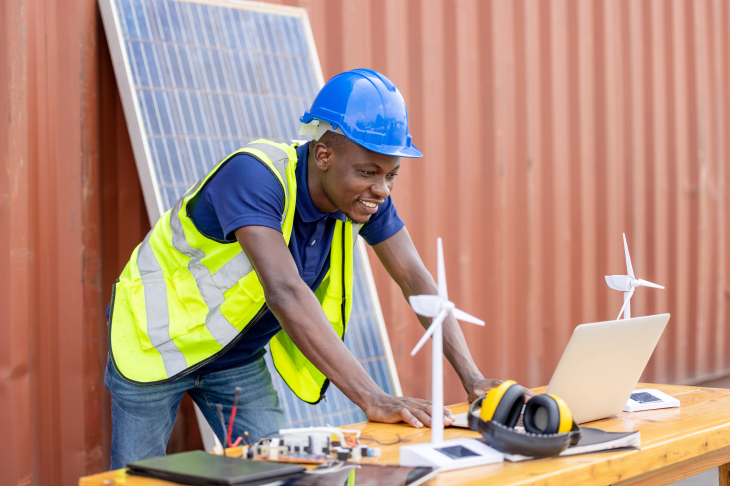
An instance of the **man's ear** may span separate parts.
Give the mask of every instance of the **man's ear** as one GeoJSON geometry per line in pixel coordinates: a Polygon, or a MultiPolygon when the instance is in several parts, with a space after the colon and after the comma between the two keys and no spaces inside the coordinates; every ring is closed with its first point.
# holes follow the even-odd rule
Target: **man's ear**
{"type": "Polygon", "coordinates": [[[314,143],[313,152],[313,156],[317,166],[321,171],[327,171],[333,162],[334,150],[333,152],[332,148],[321,142],[311,142],[314,143]]]}

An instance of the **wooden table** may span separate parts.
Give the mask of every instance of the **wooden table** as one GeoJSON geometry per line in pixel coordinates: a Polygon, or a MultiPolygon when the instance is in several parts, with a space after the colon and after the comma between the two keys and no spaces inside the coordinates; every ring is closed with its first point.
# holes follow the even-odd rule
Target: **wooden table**
{"type": "MultiPolygon", "coordinates": [[[[562,486],[567,485],[664,485],[718,466],[720,474],[720,486],[730,486],[730,390],[680,386],[639,384],[638,388],[657,388],[680,400],[681,408],[619,414],[614,417],[594,422],[589,425],[607,431],[641,431],[641,450],[600,453],[569,457],[540,459],[518,463],[505,463],[442,473],[427,484],[434,486],[491,484],[498,485],[562,486]]],[[[382,464],[398,464],[400,445],[430,441],[430,429],[415,429],[402,423],[393,425],[364,422],[348,426],[362,431],[361,443],[382,447],[382,455],[378,462],[382,464]]],[[[80,486],[161,486],[175,483],[128,476],[123,469],[81,478],[80,486]]],[[[468,437],[479,437],[477,433],[462,429],[446,428],[445,439],[468,437]]],[[[467,411],[468,403],[449,407],[455,414],[467,411]]],[[[545,389],[534,389],[539,393],[545,389]]]]}

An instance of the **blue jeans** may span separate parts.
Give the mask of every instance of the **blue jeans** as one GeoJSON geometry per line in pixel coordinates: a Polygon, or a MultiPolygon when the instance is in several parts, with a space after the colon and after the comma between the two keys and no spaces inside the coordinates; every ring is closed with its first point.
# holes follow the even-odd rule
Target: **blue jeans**
{"type": "Polygon", "coordinates": [[[225,435],[216,412],[216,403],[222,404],[225,419],[228,424],[233,403],[235,386],[241,387],[242,391],[233,428],[232,440],[248,431],[252,442],[285,427],[285,422],[277,393],[273,387],[270,374],[263,357],[253,362],[237,367],[198,376],[193,373],[170,383],[160,385],[142,386],[129,383],[119,376],[108,359],[104,383],[111,396],[112,424],[111,459],[111,469],[124,468],[129,462],[166,455],[166,448],[183,395],[186,391],[199,407],[221,442],[223,444],[225,435]]]}

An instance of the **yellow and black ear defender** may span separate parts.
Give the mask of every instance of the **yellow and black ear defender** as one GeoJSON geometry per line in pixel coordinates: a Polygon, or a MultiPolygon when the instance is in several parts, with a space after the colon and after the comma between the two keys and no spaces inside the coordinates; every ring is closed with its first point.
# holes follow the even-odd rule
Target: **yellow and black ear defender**
{"type": "Polygon", "coordinates": [[[525,400],[525,392],[523,387],[511,380],[506,380],[497,387],[490,390],[483,401],[480,416],[482,420],[487,421],[493,420],[509,428],[514,428],[520,417],[525,400]]]}
{"type": "Polygon", "coordinates": [[[515,382],[508,380],[493,389],[484,397],[480,397],[471,404],[468,415],[469,426],[473,430],[480,432],[487,443],[496,449],[504,452],[534,457],[547,457],[557,455],[570,445],[578,442],[581,434],[580,429],[573,419],[568,406],[562,399],[553,395],[539,395],[530,399],[525,406],[525,389],[515,382]],[[518,432],[515,428],[524,406],[523,420],[525,432],[518,432]],[[480,404],[482,409],[477,417],[475,410],[480,404]]]}
{"type": "Polygon", "coordinates": [[[566,433],[572,430],[573,424],[573,419],[569,408],[563,400],[554,395],[545,394],[536,396],[530,399],[526,404],[523,422],[526,432],[537,434],[545,434],[566,433]]]}

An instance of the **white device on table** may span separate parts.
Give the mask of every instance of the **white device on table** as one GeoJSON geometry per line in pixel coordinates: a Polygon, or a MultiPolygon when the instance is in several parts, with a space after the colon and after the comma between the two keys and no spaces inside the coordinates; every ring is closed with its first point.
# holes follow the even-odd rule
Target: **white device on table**
{"type": "Polygon", "coordinates": [[[546,393],[557,395],[567,403],[576,422],[583,423],[615,415],[623,410],[670,318],[669,314],[657,315],[580,325],[576,327],[547,388],[546,393]]]}
{"type": "Polygon", "coordinates": [[[679,400],[659,390],[653,389],[637,389],[632,392],[628,401],[623,410],[625,412],[633,412],[669,408],[675,408],[680,406],[679,400]]]}
{"type": "MultiPolygon", "coordinates": [[[[576,327],[545,392],[561,398],[567,403],[576,422],[583,423],[615,415],[624,409],[669,319],[669,314],[658,315],[580,325],[576,327]]],[[[468,427],[467,413],[457,415],[453,426],[468,427]]]]}
{"type": "MultiPolygon", "coordinates": [[[[484,322],[456,308],[454,303],[448,300],[442,240],[437,238],[437,267],[438,295],[424,295],[412,296],[408,299],[414,311],[421,316],[433,318],[429,327],[411,353],[413,357],[432,335],[432,417],[443,418],[443,356],[442,323],[450,315],[459,320],[484,326],[484,322]]],[[[432,422],[431,434],[432,442],[400,447],[400,465],[411,467],[436,467],[443,471],[484,465],[503,461],[503,455],[494,449],[474,439],[443,440],[443,421],[435,418],[432,422]]]]}

